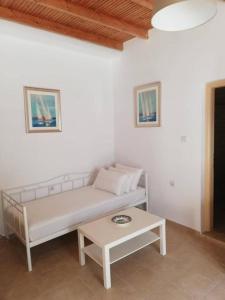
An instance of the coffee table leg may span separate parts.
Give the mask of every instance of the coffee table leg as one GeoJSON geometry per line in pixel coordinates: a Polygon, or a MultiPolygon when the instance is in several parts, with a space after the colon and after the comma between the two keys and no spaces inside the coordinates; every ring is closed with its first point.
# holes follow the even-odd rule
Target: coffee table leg
{"type": "Polygon", "coordinates": [[[79,261],[81,266],[85,265],[85,260],[84,245],[84,238],[83,234],[80,233],[78,229],[78,237],[79,253],[79,261]]]}
{"type": "Polygon", "coordinates": [[[166,256],[166,231],[165,220],[163,220],[160,226],[160,254],[164,256],[165,254],[166,256]]]}
{"type": "Polygon", "coordinates": [[[108,247],[104,247],[105,248],[102,248],[103,265],[103,271],[104,283],[104,287],[107,289],[111,288],[111,279],[110,264],[110,260],[109,249],[108,247]]]}

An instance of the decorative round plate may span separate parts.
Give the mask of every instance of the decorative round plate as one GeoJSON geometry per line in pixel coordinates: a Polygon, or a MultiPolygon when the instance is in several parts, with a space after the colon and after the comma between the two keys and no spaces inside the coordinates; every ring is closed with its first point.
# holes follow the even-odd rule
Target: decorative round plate
{"type": "Polygon", "coordinates": [[[111,220],[113,220],[111,221],[118,225],[128,225],[132,220],[132,218],[130,216],[126,215],[118,215],[114,216],[111,220]]]}

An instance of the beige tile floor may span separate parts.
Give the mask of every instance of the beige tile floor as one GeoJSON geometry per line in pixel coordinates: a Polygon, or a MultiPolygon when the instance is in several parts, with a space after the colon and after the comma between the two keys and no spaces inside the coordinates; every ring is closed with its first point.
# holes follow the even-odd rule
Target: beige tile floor
{"type": "Polygon", "coordinates": [[[140,299],[161,300],[206,299],[216,300],[221,299],[225,300],[225,245],[210,238],[199,234],[174,223],[167,222],[167,237],[168,253],[166,257],[159,256],[158,245],[148,247],[112,265],[112,287],[109,291],[104,289],[102,283],[102,270],[91,259],[87,259],[87,264],[82,268],[78,262],[77,238],[76,233],[70,234],[36,247],[32,249],[33,265],[33,272],[28,273],[25,266],[25,249],[16,238],[6,239],[0,237],[0,300],[77,300],[82,299],[93,300],[110,299],[128,300],[140,299]]]}

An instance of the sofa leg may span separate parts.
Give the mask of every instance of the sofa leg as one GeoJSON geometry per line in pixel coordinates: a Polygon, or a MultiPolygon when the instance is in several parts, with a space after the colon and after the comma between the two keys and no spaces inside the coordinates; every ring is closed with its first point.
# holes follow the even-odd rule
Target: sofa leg
{"type": "Polygon", "coordinates": [[[148,201],[146,201],[145,204],[145,211],[148,212],[149,212],[149,208],[148,201]]]}
{"type": "Polygon", "coordinates": [[[32,267],[31,254],[31,250],[29,245],[26,245],[27,262],[28,270],[30,273],[32,271],[32,267]]]}
{"type": "Polygon", "coordinates": [[[8,239],[10,239],[10,234],[9,229],[7,225],[7,224],[4,225],[4,229],[5,237],[8,239]]]}

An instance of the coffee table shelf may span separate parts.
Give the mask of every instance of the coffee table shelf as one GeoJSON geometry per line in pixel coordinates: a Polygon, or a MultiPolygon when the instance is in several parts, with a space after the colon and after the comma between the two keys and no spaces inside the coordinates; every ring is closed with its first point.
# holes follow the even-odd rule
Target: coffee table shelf
{"type": "MultiPolygon", "coordinates": [[[[155,242],[161,238],[156,234],[150,231],[147,232],[137,237],[136,237],[110,249],[110,264],[111,264],[135,252],[155,242]]],[[[83,249],[84,253],[88,255],[90,257],[97,263],[101,266],[103,266],[102,257],[102,249],[93,243],[92,245],[87,246],[83,249]]]]}

